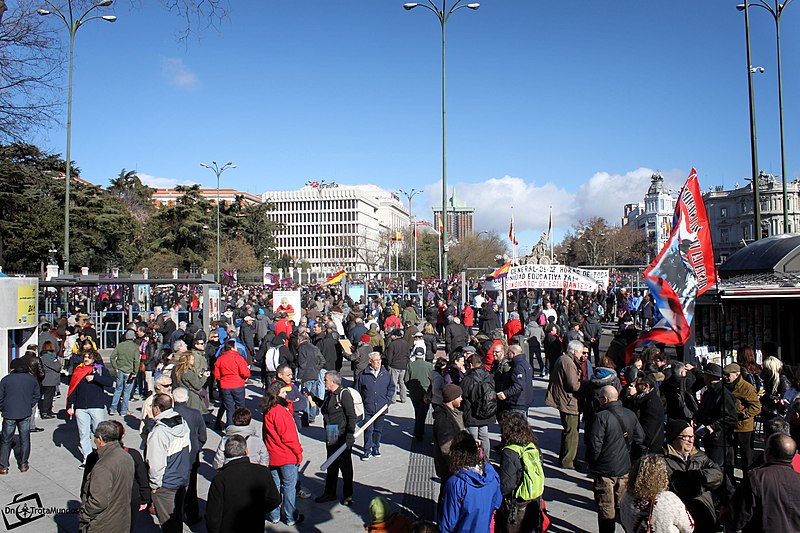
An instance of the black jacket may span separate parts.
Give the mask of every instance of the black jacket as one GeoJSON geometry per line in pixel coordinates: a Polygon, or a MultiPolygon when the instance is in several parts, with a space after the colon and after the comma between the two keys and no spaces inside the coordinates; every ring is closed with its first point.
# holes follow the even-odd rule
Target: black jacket
{"type": "Polygon", "coordinates": [[[445,348],[447,353],[449,354],[459,348],[462,348],[468,344],[468,337],[466,329],[463,325],[453,322],[445,327],[445,348]]]}
{"type": "Polygon", "coordinates": [[[462,402],[461,409],[464,414],[463,418],[465,426],[484,426],[496,422],[496,416],[492,416],[484,419],[477,417],[476,412],[480,404],[482,384],[487,381],[494,391],[494,377],[482,366],[470,369],[466,374],[460,384],[462,391],[462,402]]]}
{"type": "Polygon", "coordinates": [[[205,515],[207,531],[211,533],[235,532],[240,533],[263,533],[265,526],[265,515],[281,503],[281,496],[267,467],[250,463],[247,457],[230,460],[216,475],[212,481],[208,494],[208,501],[205,515]]]}
{"type": "Polygon", "coordinates": [[[736,401],[732,394],[720,380],[708,386],[702,398],[696,418],[697,423],[714,429],[714,433],[703,439],[721,439],[725,435],[731,436],[737,420],[737,410],[736,401]]]}
{"type": "Polygon", "coordinates": [[[533,377],[533,370],[526,357],[522,354],[513,358],[511,362],[511,370],[510,375],[511,383],[507,388],[497,391],[505,393],[506,399],[503,404],[509,409],[516,409],[527,410],[533,401],[534,391],[532,383],[533,377]]]}
{"type": "Polygon", "coordinates": [[[614,401],[603,406],[596,414],[590,430],[586,454],[591,472],[595,475],[607,477],[616,477],[627,475],[631,468],[631,449],[642,445],[644,438],[644,433],[634,413],[623,407],[619,401],[614,401]],[[626,431],[628,435],[626,440],[624,435],[626,431]]]}
{"type": "Polygon", "coordinates": [[[325,369],[330,370],[336,370],[337,358],[337,349],[338,343],[331,334],[327,334],[319,339],[314,343],[318,347],[325,359],[325,369]]]}
{"type": "Polygon", "coordinates": [[[663,450],[664,442],[664,406],[659,395],[658,390],[653,389],[646,395],[639,394],[631,398],[629,404],[629,408],[635,413],[644,432],[643,453],[659,453],[663,450]]]}
{"type": "Polygon", "coordinates": [[[175,403],[173,408],[186,422],[190,432],[190,437],[191,447],[190,451],[192,459],[201,451],[207,439],[207,434],[206,425],[204,421],[203,416],[199,410],[190,407],[185,403],[175,403]]]}
{"type": "Polygon", "coordinates": [[[716,522],[714,501],[711,493],[721,486],[723,481],[723,473],[722,468],[713,462],[704,452],[694,449],[685,460],[668,444],[666,448],[665,458],[670,478],[669,488],[680,498],[687,507],[697,525],[712,525],[716,522]]]}
{"type": "Polygon", "coordinates": [[[17,420],[27,418],[32,415],[32,409],[37,403],[40,397],[40,387],[38,381],[24,368],[19,368],[4,377],[0,382],[0,411],[3,417],[12,420],[17,420]]]}
{"type": "Polygon", "coordinates": [[[384,354],[384,358],[386,359],[386,365],[390,368],[400,370],[406,370],[410,357],[410,349],[408,343],[401,338],[395,338],[388,346],[384,354]]]}
{"type": "Polygon", "coordinates": [[[297,365],[297,376],[300,381],[312,381],[318,379],[324,358],[318,348],[309,342],[304,342],[298,346],[297,365]]]}
{"type": "Polygon", "coordinates": [[[698,408],[698,405],[692,390],[695,379],[693,375],[679,376],[674,374],[668,379],[663,382],[660,390],[665,400],[666,408],[666,415],[669,420],[679,420],[692,421],[698,408]]]}

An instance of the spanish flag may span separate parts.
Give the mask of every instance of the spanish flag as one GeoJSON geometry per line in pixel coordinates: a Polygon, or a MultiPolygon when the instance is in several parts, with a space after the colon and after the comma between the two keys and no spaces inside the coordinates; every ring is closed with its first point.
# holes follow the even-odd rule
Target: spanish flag
{"type": "Polygon", "coordinates": [[[330,285],[333,284],[338,283],[346,276],[346,272],[345,270],[341,270],[327,277],[326,284],[330,285]]]}
{"type": "Polygon", "coordinates": [[[495,270],[494,272],[487,276],[487,279],[499,279],[507,276],[509,269],[511,265],[511,260],[495,270]]]}

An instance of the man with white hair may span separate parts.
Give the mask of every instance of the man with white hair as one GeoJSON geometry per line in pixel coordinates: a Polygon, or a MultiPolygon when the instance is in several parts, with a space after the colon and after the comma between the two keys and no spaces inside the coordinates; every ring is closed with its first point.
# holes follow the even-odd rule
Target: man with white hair
{"type": "Polygon", "coordinates": [[[549,383],[546,399],[546,405],[558,409],[563,427],[559,457],[559,465],[566,469],[576,469],[575,460],[578,451],[579,429],[579,408],[578,401],[582,382],[586,379],[582,376],[581,365],[588,358],[589,350],[581,341],[576,340],[569,343],[566,354],[559,357],[554,364],[549,383]]]}

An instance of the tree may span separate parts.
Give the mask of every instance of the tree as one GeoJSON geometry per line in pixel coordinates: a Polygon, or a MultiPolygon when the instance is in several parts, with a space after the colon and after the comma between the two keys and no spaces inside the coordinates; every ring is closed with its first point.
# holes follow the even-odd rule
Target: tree
{"type": "Polygon", "coordinates": [[[35,0],[18,0],[9,11],[5,1],[0,3],[0,142],[19,142],[33,129],[53,121],[54,115],[58,110],[61,72],[59,67],[63,54],[54,30],[35,11],[41,5],[35,0]]]}
{"type": "Polygon", "coordinates": [[[573,226],[573,230],[567,233],[561,243],[556,246],[556,258],[560,261],[569,264],[590,266],[634,264],[640,264],[644,262],[647,248],[645,235],[635,228],[628,226],[619,227],[609,226],[602,217],[595,217],[588,220],[581,220],[573,226]]]}
{"type": "MultiPolygon", "coordinates": [[[[243,237],[239,236],[231,238],[227,237],[220,242],[220,254],[221,260],[220,265],[222,270],[232,270],[249,273],[256,272],[260,272],[263,264],[255,255],[253,249],[243,237]]],[[[210,271],[215,271],[217,262],[216,247],[212,247],[209,251],[208,256],[203,266],[210,271]]]]}
{"type": "Polygon", "coordinates": [[[458,272],[468,268],[482,268],[495,265],[495,256],[508,253],[508,247],[505,239],[501,238],[497,232],[481,232],[463,237],[456,245],[451,245],[448,257],[448,264],[450,272],[458,272]]]}

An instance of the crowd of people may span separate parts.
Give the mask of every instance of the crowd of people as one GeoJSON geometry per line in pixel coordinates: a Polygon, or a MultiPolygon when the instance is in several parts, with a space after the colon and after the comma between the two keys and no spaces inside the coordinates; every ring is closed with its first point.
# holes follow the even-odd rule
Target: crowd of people
{"type": "Polygon", "coordinates": [[[800,531],[800,514],[791,507],[800,469],[793,437],[800,437],[800,398],[792,404],[795,389],[768,345],[760,367],[751,348],[739,350],[739,362],[724,367],[711,363],[699,368],[668,357],[654,345],[627,362],[623,332],[653,326],[652,297],[611,288],[590,293],[523,291],[509,295],[504,318],[499,303],[481,290],[464,306],[444,286],[422,287],[419,296],[374,295],[355,302],[331,288],[304,289],[300,311],[285,303],[275,307],[268,289],[229,288],[225,295],[220,318],[205,332],[196,321],[180,321],[181,301],[165,300],[149,314],[137,314],[106,361],[100,354],[91,321],[76,313],[42,325],[38,344],[12,363],[12,372],[0,381],[0,408],[4,418],[0,452],[0,475],[8,474],[12,436],[18,430],[21,444],[14,452],[20,472],[29,469],[30,435],[37,410],[42,418],[52,417],[60,383],[69,383],[63,399],[68,426],[75,420],[84,477],[80,517],[82,531],[131,531],[147,509],[166,532],[205,520],[208,531],[262,531],[266,523],[300,524],[306,518],[298,512],[297,498],[313,498],[302,482],[303,428],[321,421],[328,459],[323,491],[313,500],[354,505],[353,456],[362,461],[379,460],[390,405],[410,401],[414,410],[413,439],[432,442],[435,472],[441,482],[436,523],[416,520],[392,509],[384,496],[368,502],[372,516],[367,531],[543,531],[547,529],[544,468],[528,411],[534,400],[534,379],[549,376],[546,404],[558,410],[562,426],[558,466],[592,476],[600,532],[613,531],[620,520],[628,533],[717,530],[724,525],[736,530],[761,531],[773,526],[800,531]],[[215,470],[202,517],[196,482],[209,427],[223,435],[211,465],[215,470]],[[124,446],[125,416],[138,418],[141,451],[124,446]],[[618,337],[603,354],[599,347],[604,323],[618,326],[618,337]],[[764,429],[765,459],[755,457],[756,426],[764,429]],[[246,389],[261,397],[260,412],[246,407],[246,389]],[[129,408],[132,399],[142,400],[140,413],[129,408]],[[499,427],[500,440],[491,440],[493,428],[499,427]]]}

